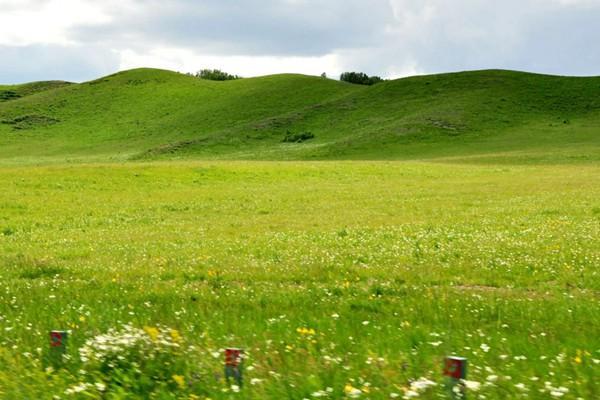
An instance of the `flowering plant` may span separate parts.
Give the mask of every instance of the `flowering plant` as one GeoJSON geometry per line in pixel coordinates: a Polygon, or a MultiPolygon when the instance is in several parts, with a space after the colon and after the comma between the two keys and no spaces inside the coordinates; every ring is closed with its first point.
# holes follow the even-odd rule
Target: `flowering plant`
{"type": "Polygon", "coordinates": [[[151,394],[173,394],[186,391],[188,387],[185,376],[187,365],[183,350],[183,339],[177,330],[159,326],[138,328],[125,324],[121,329],[111,329],[105,333],[89,339],[79,350],[80,358],[83,365],[80,371],[81,382],[67,389],[66,394],[84,394],[88,397],[103,397],[110,393],[117,394],[121,393],[136,394],[147,396],[151,394]]]}

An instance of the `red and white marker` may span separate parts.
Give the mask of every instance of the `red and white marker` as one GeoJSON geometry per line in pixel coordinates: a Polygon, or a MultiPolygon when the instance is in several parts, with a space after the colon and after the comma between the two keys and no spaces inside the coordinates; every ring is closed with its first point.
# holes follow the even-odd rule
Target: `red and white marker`
{"type": "Polygon", "coordinates": [[[225,377],[228,383],[230,379],[234,379],[234,380],[239,387],[241,387],[243,383],[243,364],[244,350],[239,348],[226,348],[224,353],[225,355],[225,377]]]}
{"type": "Polygon", "coordinates": [[[446,386],[449,392],[450,397],[454,399],[465,399],[466,395],[465,388],[461,381],[462,380],[466,379],[467,373],[467,359],[462,357],[450,356],[445,358],[443,374],[446,376],[446,386]]]}

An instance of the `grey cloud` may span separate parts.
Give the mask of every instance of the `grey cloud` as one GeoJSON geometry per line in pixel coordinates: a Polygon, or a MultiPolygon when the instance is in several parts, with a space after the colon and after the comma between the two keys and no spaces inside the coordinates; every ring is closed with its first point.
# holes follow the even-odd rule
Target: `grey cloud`
{"type": "Polygon", "coordinates": [[[139,47],[160,43],[173,46],[190,48],[200,52],[218,55],[276,55],[317,56],[327,54],[337,49],[370,45],[381,37],[386,20],[391,20],[391,9],[388,2],[383,0],[364,1],[356,0],[336,0],[325,2],[312,0],[294,2],[277,0],[264,1],[252,0],[243,2],[210,0],[201,2],[186,0],[179,0],[163,4],[145,2],[147,7],[134,15],[120,15],[112,25],[104,26],[75,28],[72,33],[74,37],[85,42],[118,43],[139,47]]]}
{"type": "MultiPolygon", "coordinates": [[[[143,55],[158,47],[187,49],[198,55],[227,56],[308,56],[336,55],[342,69],[385,75],[414,70],[429,73],[488,68],[501,68],[570,75],[600,75],[600,0],[505,0],[500,2],[476,0],[242,0],[175,0],[167,2],[156,0],[122,0],[114,3],[106,11],[112,14],[112,22],[102,25],[81,25],[73,27],[68,33],[69,39],[80,44],[73,48],[33,46],[22,48],[0,48],[0,60],[10,56],[16,64],[0,62],[0,81],[31,80],[52,77],[75,80],[88,79],[117,69],[119,60],[109,49],[120,51],[128,49],[143,55]]],[[[46,0],[26,0],[29,8],[46,0]]],[[[15,7],[18,2],[4,0],[3,6],[15,7]]]]}

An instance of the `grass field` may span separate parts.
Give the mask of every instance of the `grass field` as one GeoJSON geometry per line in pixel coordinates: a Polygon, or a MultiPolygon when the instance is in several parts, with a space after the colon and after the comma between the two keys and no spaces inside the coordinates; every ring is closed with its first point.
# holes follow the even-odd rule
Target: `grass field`
{"type": "Polygon", "coordinates": [[[600,168],[596,163],[521,165],[382,161],[296,162],[184,162],[18,166],[0,168],[0,332],[0,391],[4,399],[151,397],[188,399],[269,398],[433,398],[446,397],[441,374],[442,357],[453,354],[469,357],[469,398],[595,398],[599,397],[600,340],[599,306],[600,168]],[[119,364],[109,372],[84,365],[78,352],[87,339],[128,324],[153,338],[159,331],[181,346],[157,351],[169,353],[168,361],[155,365],[137,353],[130,356],[137,365],[119,364]],[[223,347],[240,346],[246,349],[245,384],[239,392],[222,381],[223,347]],[[47,370],[48,331],[52,329],[70,329],[69,358],[61,371],[47,370]]]}

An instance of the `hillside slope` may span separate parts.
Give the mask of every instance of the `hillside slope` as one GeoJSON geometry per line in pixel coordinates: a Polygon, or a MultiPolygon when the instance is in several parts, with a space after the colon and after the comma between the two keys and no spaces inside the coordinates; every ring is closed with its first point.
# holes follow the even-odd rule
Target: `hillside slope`
{"type": "Polygon", "coordinates": [[[416,77],[390,81],[371,87],[358,86],[330,80],[299,75],[280,75],[223,82],[207,81],[168,71],[138,68],[80,84],[56,83],[0,103],[0,163],[13,163],[75,160],[92,161],[187,158],[220,159],[427,159],[473,161],[546,162],[600,161],[600,78],[571,78],[492,70],[416,77]],[[287,132],[294,134],[310,132],[315,138],[299,143],[283,143],[287,132]]]}

